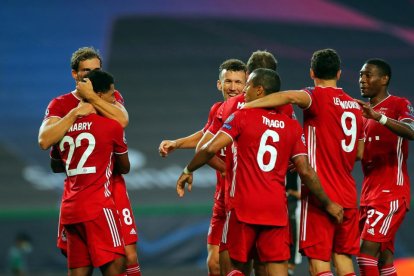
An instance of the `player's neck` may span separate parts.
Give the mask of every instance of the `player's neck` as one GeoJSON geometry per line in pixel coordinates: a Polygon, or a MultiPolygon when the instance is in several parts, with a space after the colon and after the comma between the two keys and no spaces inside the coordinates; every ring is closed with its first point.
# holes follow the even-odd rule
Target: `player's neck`
{"type": "Polygon", "coordinates": [[[335,79],[326,80],[315,78],[314,81],[315,86],[324,87],[337,87],[337,80],[335,79]]]}
{"type": "Polygon", "coordinates": [[[370,98],[370,102],[371,106],[374,106],[381,102],[389,96],[389,94],[387,90],[384,90],[379,93],[374,97],[370,98]]]}

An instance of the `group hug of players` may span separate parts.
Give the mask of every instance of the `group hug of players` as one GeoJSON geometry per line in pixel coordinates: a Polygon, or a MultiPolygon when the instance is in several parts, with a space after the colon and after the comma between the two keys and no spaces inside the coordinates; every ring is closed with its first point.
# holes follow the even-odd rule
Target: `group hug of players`
{"type": "MultiPolygon", "coordinates": [[[[163,157],[178,148],[196,148],[196,153],[177,181],[177,193],[183,197],[186,184],[191,191],[193,171],[207,163],[217,170],[217,185],[210,228],[207,242],[209,275],[249,275],[254,271],[255,275],[287,275],[291,240],[286,199],[285,179],[288,170],[296,170],[302,182],[301,199],[300,252],[308,258],[310,275],[331,275],[331,261],[337,275],[355,275],[351,256],[357,256],[361,275],[397,275],[393,265],[394,237],[411,203],[407,168],[408,140],[414,139],[414,111],[408,100],[388,94],[391,67],[382,59],[372,59],[364,62],[359,79],[361,94],[368,102],[354,99],[336,85],[341,73],[339,55],[332,49],[322,49],[312,55],[310,75],[316,85],[305,89],[280,92],[280,81],[275,57],[267,51],[254,52],[247,63],[234,59],[227,60],[220,65],[217,87],[223,94],[224,101],[212,105],[207,122],[203,129],[187,137],[160,142],[159,151],[163,157]],[[356,185],[351,173],[356,160],[361,160],[364,174],[364,181],[358,210],[356,185]],[[303,129],[295,118],[292,103],[303,109],[303,129]]],[[[54,98],[49,104],[39,132],[39,144],[42,149],[50,149],[51,165],[54,172],[66,172],[60,214],[58,246],[67,257],[69,275],[91,275],[94,267],[99,267],[103,275],[141,275],[136,246],[138,239],[136,226],[123,176],[130,168],[124,130],[129,121],[121,94],[115,89],[113,76],[102,70],[102,58],[93,47],[83,47],[74,52],[71,60],[72,76],[76,82],[76,90],[54,98]]]]}

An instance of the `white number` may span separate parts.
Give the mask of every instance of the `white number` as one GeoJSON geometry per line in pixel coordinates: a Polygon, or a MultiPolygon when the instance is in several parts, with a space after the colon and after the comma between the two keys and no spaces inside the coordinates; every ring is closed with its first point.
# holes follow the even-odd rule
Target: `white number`
{"type": "Polygon", "coordinates": [[[355,114],[354,114],[350,112],[344,112],[341,117],[341,124],[343,131],[346,136],[351,136],[351,140],[349,144],[347,145],[345,139],[341,140],[341,144],[342,148],[345,152],[352,152],[355,146],[356,138],[356,119],[355,114]],[[351,125],[349,129],[347,126],[346,121],[349,117],[351,120],[351,125]]]}
{"type": "Polygon", "coordinates": [[[69,149],[68,156],[66,160],[66,171],[68,176],[73,176],[81,174],[87,174],[96,172],[96,166],[90,167],[84,167],[84,165],[90,155],[94,149],[95,145],[95,139],[93,135],[89,133],[82,133],[77,136],[75,142],[72,137],[68,136],[64,136],[59,145],[61,151],[64,152],[65,150],[65,143],[69,144],[69,149]],[[75,149],[81,146],[81,141],[85,139],[88,140],[88,144],[87,148],[81,157],[75,169],[69,169],[70,164],[71,166],[72,159],[75,149]]]}
{"type": "Polygon", "coordinates": [[[368,213],[367,220],[366,218],[366,223],[370,225],[372,227],[374,227],[380,220],[384,215],[384,214],[376,210],[371,209],[366,213],[368,213]],[[369,220],[375,213],[377,216],[376,220],[372,223],[370,224],[369,220]]]}
{"type": "Polygon", "coordinates": [[[257,156],[257,161],[259,166],[263,171],[268,172],[272,170],[275,166],[277,157],[277,151],[275,147],[271,145],[267,145],[266,143],[268,138],[271,137],[273,142],[278,142],[279,140],[279,136],[277,132],[267,129],[263,134],[261,138],[260,144],[257,156]],[[264,164],[264,155],[267,151],[270,155],[270,159],[268,163],[269,164],[264,164]]]}
{"type": "Polygon", "coordinates": [[[122,210],[122,214],[124,218],[124,223],[127,225],[131,225],[133,221],[132,220],[131,214],[129,210],[130,209],[125,208],[122,210]]]}

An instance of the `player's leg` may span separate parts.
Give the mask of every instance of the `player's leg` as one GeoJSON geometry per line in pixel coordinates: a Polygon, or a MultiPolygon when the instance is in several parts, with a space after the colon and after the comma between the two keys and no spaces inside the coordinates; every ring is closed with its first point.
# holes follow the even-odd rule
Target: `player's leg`
{"type": "Polygon", "coordinates": [[[207,261],[208,275],[211,276],[219,276],[220,274],[219,254],[219,245],[209,244],[207,244],[207,254],[208,252],[207,261]]]}
{"type": "Polygon", "coordinates": [[[342,223],[336,226],[335,236],[334,241],[333,248],[333,252],[334,252],[332,256],[337,275],[342,276],[346,275],[348,276],[355,275],[355,272],[352,259],[352,255],[357,256],[359,252],[360,238],[359,232],[358,209],[356,208],[344,208],[344,218],[342,223]]]}
{"type": "Polygon", "coordinates": [[[265,264],[266,270],[266,275],[271,276],[287,275],[288,271],[288,262],[286,261],[282,262],[269,262],[265,264]]]}
{"type": "Polygon", "coordinates": [[[73,276],[85,276],[92,275],[93,269],[92,263],[89,252],[87,243],[85,239],[86,235],[86,231],[84,226],[81,222],[77,224],[74,224],[62,226],[62,231],[66,232],[66,242],[65,242],[67,257],[68,275],[73,276]]]}
{"type": "Polygon", "coordinates": [[[117,210],[120,217],[121,223],[122,235],[124,240],[125,246],[126,261],[127,269],[127,276],[141,276],[141,271],[138,259],[137,247],[136,244],[138,240],[138,236],[137,229],[133,212],[126,188],[126,184],[124,178],[120,175],[114,175],[113,178],[114,184],[112,193],[117,210]]]}
{"type": "Polygon", "coordinates": [[[126,271],[126,259],[124,255],[119,255],[119,257],[114,259],[114,260],[99,267],[101,271],[103,276],[112,276],[123,275],[127,275],[125,271],[126,271]]]}
{"type": "Polygon", "coordinates": [[[88,276],[92,275],[93,271],[93,267],[92,267],[88,266],[90,267],[85,267],[73,268],[69,269],[69,276],[88,276]]]}
{"type": "Polygon", "coordinates": [[[323,275],[332,275],[330,259],[331,259],[333,242],[335,233],[336,224],[332,221],[327,213],[320,207],[308,203],[307,196],[302,201],[300,235],[300,252],[308,258],[309,268],[310,275],[314,276],[323,273],[323,275]]]}
{"type": "Polygon", "coordinates": [[[397,272],[395,267],[394,264],[394,257],[393,250],[387,249],[380,253],[379,261],[380,275],[395,276],[397,276],[397,272]]]}

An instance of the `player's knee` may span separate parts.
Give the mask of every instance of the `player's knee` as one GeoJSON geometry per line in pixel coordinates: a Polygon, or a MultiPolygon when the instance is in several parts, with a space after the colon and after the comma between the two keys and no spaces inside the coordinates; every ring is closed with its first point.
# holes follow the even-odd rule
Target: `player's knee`
{"type": "Polygon", "coordinates": [[[126,264],[129,265],[136,264],[138,261],[138,256],[136,251],[131,251],[133,250],[126,252],[126,264]]]}

